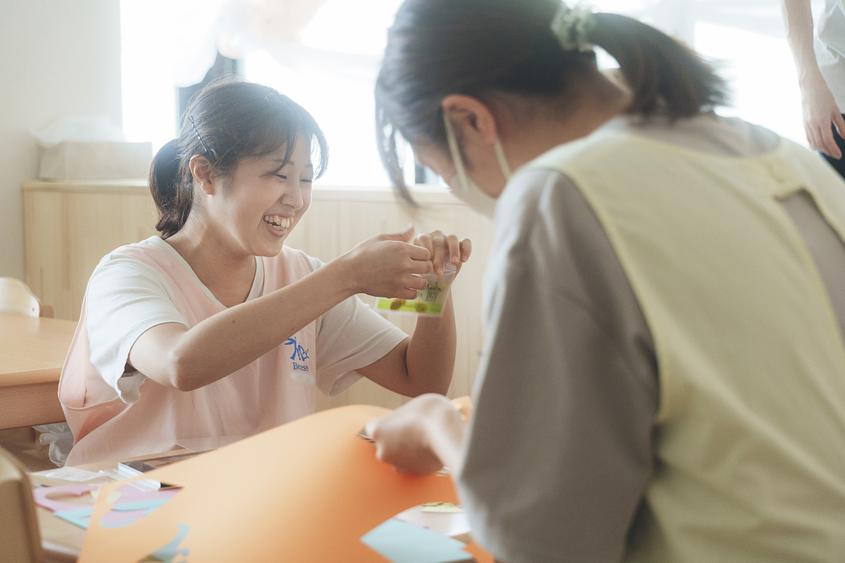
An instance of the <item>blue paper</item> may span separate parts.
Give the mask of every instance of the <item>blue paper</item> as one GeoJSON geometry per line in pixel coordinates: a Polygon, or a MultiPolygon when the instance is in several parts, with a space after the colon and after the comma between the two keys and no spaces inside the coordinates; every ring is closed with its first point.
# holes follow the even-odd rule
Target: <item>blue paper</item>
{"type": "Polygon", "coordinates": [[[189,548],[181,546],[189,531],[189,526],[184,523],[180,523],[178,532],[175,538],[162,547],[153,552],[147,559],[166,562],[172,562],[178,556],[188,557],[189,553],[189,548]]]}
{"type": "Polygon", "coordinates": [[[113,506],[111,510],[116,511],[134,511],[158,508],[167,502],[170,498],[151,498],[149,499],[143,499],[125,502],[118,502],[113,506]]]}
{"type": "Polygon", "coordinates": [[[364,543],[389,560],[398,563],[441,563],[470,560],[472,556],[462,548],[466,546],[459,541],[433,531],[396,519],[390,519],[367,533],[361,538],[364,543]]]}
{"type": "Polygon", "coordinates": [[[84,529],[88,528],[93,511],[93,508],[81,508],[79,509],[62,511],[58,511],[54,513],[55,516],[65,520],[84,529]]]}

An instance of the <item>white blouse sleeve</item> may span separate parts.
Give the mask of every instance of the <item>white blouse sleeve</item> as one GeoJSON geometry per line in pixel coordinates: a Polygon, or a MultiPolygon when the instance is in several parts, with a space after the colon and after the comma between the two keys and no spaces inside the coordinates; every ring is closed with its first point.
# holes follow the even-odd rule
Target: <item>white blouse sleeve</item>
{"type": "Polygon", "coordinates": [[[85,325],[89,341],[91,362],[105,382],[114,389],[118,397],[129,404],[137,400],[140,385],[144,380],[144,376],[127,365],[129,353],[136,340],[145,332],[156,325],[167,323],[179,323],[187,326],[187,322],[170,298],[160,274],[152,267],[136,260],[113,253],[103,258],[89,280],[84,303],[85,325]]]}

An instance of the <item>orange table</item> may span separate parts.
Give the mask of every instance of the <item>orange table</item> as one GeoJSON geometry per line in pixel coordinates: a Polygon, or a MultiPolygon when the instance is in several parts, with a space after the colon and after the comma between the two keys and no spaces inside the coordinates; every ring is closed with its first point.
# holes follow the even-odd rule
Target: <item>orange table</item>
{"type": "Polygon", "coordinates": [[[49,318],[32,318],[20,315],[0,314],[0,429],[12,428],[63,421],[64,417],[57,396],[59,375],[76,327],[76,322],[49,318]]]}

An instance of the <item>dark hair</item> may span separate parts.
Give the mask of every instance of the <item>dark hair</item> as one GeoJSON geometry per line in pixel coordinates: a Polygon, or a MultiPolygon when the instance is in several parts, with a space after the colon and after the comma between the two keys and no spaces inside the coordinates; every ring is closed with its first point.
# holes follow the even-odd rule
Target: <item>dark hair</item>
{"type": "Polygon", "coordinates": [[[149,179],[150,189],[159,212],[156,228],[164,239],[178,232],[184,225],[190,213],[193,200],[193,183],[188,161],[195,155],[204,155],[219,175],[231,172],[243,157],[262,156],[285,147],[283,167],[289,160],[297,139],[303,139],[319,152],[319,162],[315,169],[316,177],[323,173],[327,165],[328,151],[325,137],[314,119],[305,109],[272,88],[249,82],[227,80],[212,84],[200,91],[191,102],[185,113],[178,137],[165,144],[158,152],[152,162],[149,179]]]}
{"type": "MultiPolygon", "coordinates": [[[[393,183],[407,200],[409,195],[397,154],[396,132],[412,143],[423,140],[442,146],[447,144],[440,103],[446,95],[458,93],[483,99],[499,93],[553,101],[564,107],[582,81],[593,76],[597,70],[595,53],[563,49],[550,25],[562,3],[558,0],[404,0],[388,33],[388,42],[375,89],[377,142],[382,161],[393,183]]],[[[647,117],[659,113],[673,120],[707,111],[726,102],[726,85],[710,65],[689,48],[662,32],[633,18],[611,13],[593,13],[586,40],[606,51],[617,60],[626,83],[632,94],[632,101],[627,112],[647,117]]]]}

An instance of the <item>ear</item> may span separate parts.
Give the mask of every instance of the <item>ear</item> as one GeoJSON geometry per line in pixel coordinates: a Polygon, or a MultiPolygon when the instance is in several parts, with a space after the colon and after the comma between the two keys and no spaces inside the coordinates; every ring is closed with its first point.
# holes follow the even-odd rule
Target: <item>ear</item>
{"type": "Polygon", "coordinates": [[[214,170],[207,158],[201,155],[193,155],[189,161],[189,168],[195,185],[199,187],[208,195],[213,195],[215,190],[214,181],[214,170]]]}
{"type": "Polygon", "coordinates": [[[443,98],[441,105],[445,116],[455,125],[457,129],[463,132],[464,137],[473,135],[477,135],[483,143],[493,145],[498,137],[495,117],[489,107],[474,97],[457,94],[452,94],[443,98]]]}

